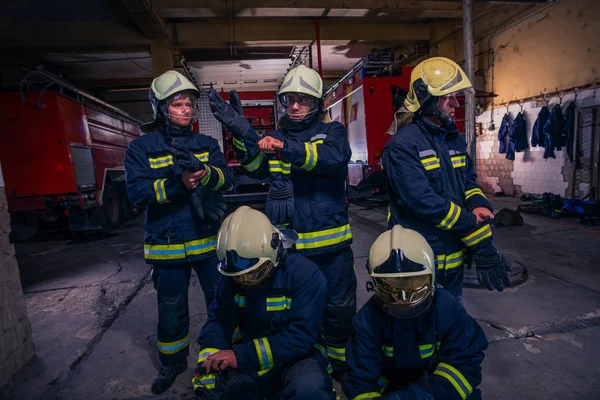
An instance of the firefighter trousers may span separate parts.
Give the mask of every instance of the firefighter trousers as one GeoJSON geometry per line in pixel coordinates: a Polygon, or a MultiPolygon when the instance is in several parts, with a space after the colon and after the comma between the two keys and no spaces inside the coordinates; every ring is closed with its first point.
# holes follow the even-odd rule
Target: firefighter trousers
{"type": "Polygon", "coordinates": [[[216,288],[220,274],[217,269],[217,256],[213,255],[203,260],[175,265],[164,266],[154,265],[152,272],[152,278],[154,287],[157,292],[158,314],[157,343],[160,360],[163,365],[176,364],[187,359],[189,352],[189,322],[188,291],[192,268],[196,272],[204,297],[207,309],[214,298],[216,288]]]}
{"type": "Polygon", "coordinates": [[[464,277],[464,266],[462,265],[447,271],[444,271],[436,276],[437,282],[439,284],[461,302],[462,302],[463,285],[464,277]]]}
{"type": "Polygon", "coordinates": [[[352,248],[348,246],[340,250],[308,257],[316,263],[325,276],[327,281],[326,307],[323,328],[323,335],[326,343],[325,352],[335,372],[347,372],[345,350],[352,328],[352,318],[356,313],[356,302],[357,282],[354,265],[352,248]]]}

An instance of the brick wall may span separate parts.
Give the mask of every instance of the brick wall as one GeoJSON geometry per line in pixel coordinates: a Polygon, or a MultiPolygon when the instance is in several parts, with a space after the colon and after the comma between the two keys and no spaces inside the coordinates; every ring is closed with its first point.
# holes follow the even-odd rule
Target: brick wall
{"type": "MultiPolygon", "coordinates": [[[[16,372],[28,362],[34,356],[34,349],[31,332],[31,326],[28,318],[20,280],[18,265],[15,256],[14,246],[9,241],[10,223],[4,186],[0,177],[0,393],[10,381],[16,372]]],[[[0,176],[2,172],[0,168],[0,176]]]]}
{"type": "MultiPolygon", "coordinates": [[[[514,161],[507,160],[504,154],[498,154],[499,142],[497,137],[503,116],[506,114],[506,107],[494,110],[494,118],[495,130],[490,132],[489,128],[491,111],[483,112],[476,120],[482,124],[484,134],[477,138],[477,170],[479,182],[483,189],[489,192],[497,192],[501,191],[510,196],[514,195],[518,196],[523,193],[540,194],[551,192],[565,196],[571,180],[571,163],[568,158],[565,147],[562,151],[555,151],[556,159],[551,158],[543,159],[544,147],[531,147],[524,152],[516,153],[514,161]]],[[[527,122],[528,139],[530,144],[532,129],[542,105],[535,101],[524,103],[523,111],[527,122]]],[[[589,107],[600,103],[600,89],[592,89],[579,94],[576,103],[578,107],[589,107]]],[[[521,109],[519,105],[511,105],[508,110],[512,121],[521,109]]],[[[569,104],[574,99],[574,95],[566,95],[563,99],[562,107],[564,112],[569,104]]],[[[550,109],[560,101],[557,97],[550,99],[549,106],[550,109]]]]}

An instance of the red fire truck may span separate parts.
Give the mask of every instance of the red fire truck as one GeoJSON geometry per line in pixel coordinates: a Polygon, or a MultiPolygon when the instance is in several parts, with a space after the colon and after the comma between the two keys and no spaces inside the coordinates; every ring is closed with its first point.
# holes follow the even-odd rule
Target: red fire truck
{"type": "Polygon", "coordinates": [[[52,224],[66,218],[70,230],[74,231],[117,228],[122,219],[134,217],[139,211],[128,199],[125,189],[124,158],[127,145],[139,135],[139,122],[124,112],[81,90],[42,69],[37,69],[30,72],[23,80],[20,92],[0,93],[0,117],[5,124],[0,137],[0,160],[2,167],[9,210],[14,227],[21,228],[25,226],[36,228],[40,222],[52,224]],[[35,90],[35,86],[42,82],[43,90],[35,90]]]}

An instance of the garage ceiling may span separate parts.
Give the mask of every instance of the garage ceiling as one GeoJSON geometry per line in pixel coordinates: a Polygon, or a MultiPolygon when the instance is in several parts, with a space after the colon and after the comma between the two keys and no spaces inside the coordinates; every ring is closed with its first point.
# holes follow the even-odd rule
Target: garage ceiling
{"type": "MultiPolygon", "coordinates": [[[[0,56],[2,80],[5,87],[18,82],[20,67],[40,64],[89,90],[115,90],[147,88],[152,78],[151,45],[158,42],[164,43],[171,49],[176,66],[183,55],[198,82],[215,82],[218,87],[246,90],[276,90],[288,68],[293,51],[312,44],[312,57],[316,68],[316,33],[317,17],[320,31],[324,77],[333,79],[340,76],[374,47],[391,46],[398,52],[409,54],[429,43],[431,24],[440,22],[458,26],[462,20],[462,2],[458,0],[426,1],[402,0],[89,0],[82,2],[76,0],[0,2],[0,56]]],[[[542,3],[546,1],[475,1],[475,15],[481,14],[498,3],[542,3]]],[[[511,7],[526,9],[532,4],[510,4],[511,7]]]]}

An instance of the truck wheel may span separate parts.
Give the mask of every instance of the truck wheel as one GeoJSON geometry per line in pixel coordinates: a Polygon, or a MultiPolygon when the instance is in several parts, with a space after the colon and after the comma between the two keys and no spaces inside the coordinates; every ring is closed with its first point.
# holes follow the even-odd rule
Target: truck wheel
{"type": "Polygon", "coordinates": [[[114,185],[106,183],[103,194],[103,204],[99,210],[102,229],[105,231],[109,231],[119,227],[121,219],[121,208],[118,191],[114,185]]]}

